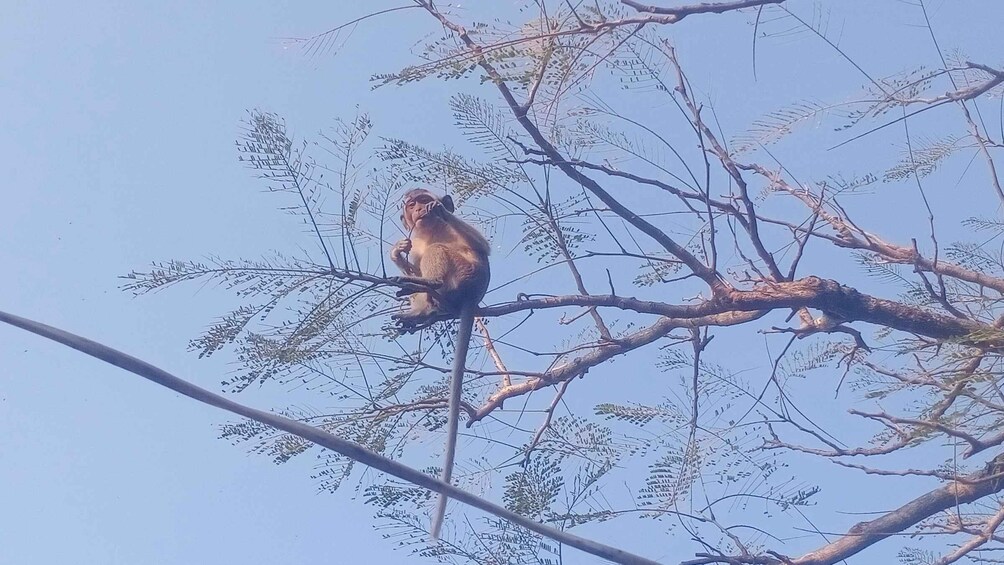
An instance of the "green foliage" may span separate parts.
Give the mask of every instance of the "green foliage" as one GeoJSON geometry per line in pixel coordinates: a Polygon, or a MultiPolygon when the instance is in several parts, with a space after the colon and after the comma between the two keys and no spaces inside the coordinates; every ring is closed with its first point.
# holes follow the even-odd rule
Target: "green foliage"
{"type": "Polygon", "coordinates": [[[733,139],[733,146],[736,151],[741,153],[775,143],[793,133],[797,128],[820,123],[824,119],[839,109],[839,105],[827,104],[811,101],[800,101],[774,111],[754,121],[749,127],[746,133],[733,139]]]}
{"type": "Polygon", "coordinates": [[[1004,222],[990,218],[982,218],[972,217],[965,219],[962,223],[966,227],[981,231],[992,231],[996,233],[1000,233],[1004,232],[1004,222]]]}
{"type": "Polygon", "coordinates": [[[904,547],[899,552],[897,556],[900,562],[904,565],[931,565],[938,562],[938,554],[931,551],[917,548],[904,547]]]}
{"type": "Polygon", "coordinates": [[[821,187],[829,192],[833,192],[837,194],[843,194],[859,192],[878,181],[878,177],[870,172],[859,176],[853,176],[846,178],[840,174],[828,176],[824,182],[820,183],[821,187]]]}
{"type": "Polygon", "coordinates": [[[980,244],[968,242],[958,242],[946,248],[945,253],[951,260],[973,270],[991,273],[1004,273],[1004,259],[999,251],[992,252],[980,244]]]}
{"type": "Polygon", "coordinates": [[[906,269],[903,265],[886,261],[872,253],[858,252],[853,255],[855,259],[864,269],[867,274],[890,284],[906,285],[909,289],[919,288],[919,283],[908,278],[904,272],[906,269]]]}
{"type": "Polygon", "coordinates": [[[571,223],[577,214],[574,210],[582,203],[579,197],[571,197],[563,202],[553,204],[552,208],[547,210],[534,209],[527,212],[523,220],[523,237],[520,243],[526,253],[542,262],[548,262],[565,256],[565,254],[573,255],[583,242],[595,241],[595,234],[587,232],[571,223]]]}
{"type": "Polygon", "coordinates": [[[700,462],[698,453],[694,450],[682,449],[675,449],[667,447],[657,461],[650,466],[649,474],[646,480],[646,486],[639,491],[639,501],[643,506],[658,509],[672,509],[690,492],[693,481],[698,478],[697,470],[700,462]]]}
{"type": "Polygon", "coordinates": [[[545,518],[549,509],[557,500],[565,487],[562,475],[562,469],[558,462],[561,458],[550,456],[532,457],[523,468],[508,475],[505,480],[506,484],[504,496],[507,502],[508,509],[522,515],[539,519],[545,518]]]}
{"type": "Polygon", "coordinates": [[[883,177],[884,182],[899,181],[915,175],[920,178],[926,177],[935,171],[942,162],[960,149],[959,143],[960,139],[956,136],[948,136],[941,139],[925,139],[913,140],[911,147],[904,150],[904,157],[894,166],[886,171],[883,177]]]}
{"type": "Polygon", "coordinates": [[[454,195],[458,203],[470,198],[481,196],[505,189],[509,185],[520,181],[523,177],[520,172],[504,164],[494,163],[480,163],[449,150],[435,152],[401,140],[388,139],[386,144],[378,151],[378,156],[381,160],[392,163],[404,183],[428,187],[454,195]]]}
{"type": "Polygon", "coordinates": [[[829,368],[845,353],[843,344],[826,342],[822,343],[811,343],[804,349],[796,349],[792,351],[779,363],[778,373],[786,378],[809,378],[808,373],[821,369],[829,368]]]}
{"type": "Polygon", "coordinates": [[[651,286],[667,282],[670,279],[675,278],[680,271],[682,267],[681,263],[662,260],[650,260],[638,267],[641,272],[636,276],[633,282],[637,286],[651,286]]]}
{"type": "Polygon", "coordinates": [[[940,70],[931,71],[922,66],[877,80],[865,86],[865,94],[861,97],[863,101],[855,104],[853,109],[847,112],[848,122],[840,129],[847,129],[867,119],[872,119],[884,117],[892,110],[904,111],[910,100],[914,100],[930,88],[935,78],[941,74],[940,70]]]}
{"type": "Polygon", "coordinates": [[[596,405],[595,411],[596,415],[641,427],[650,423],[654,420],[659,420],[663,422],[680,424],[686,421],[685,417],[681,414],[672,405],[666,404],[655,406],[646,406],[642,405],[626,406],[607,403],[596,405]]]}
{"type": "Polygon", "coordinates": [[[537,448],[539,452],[577,458],[585,458],[592,462],[619,458],[623,448],[615,444],[613,430],[596,422],[591,421],[583,417],[571,416],[554,418],[537,448]]]}
{"type": "MultiPolygon", "coordinates": [[[[517,158],[521,153],[515,142],[517,135],[509,124],[511,117],[485,100],[468,94],[457,94],[450,99],[450,107],[453,112],[456,126],[466,138],[480,148],[488,156],[494,159],[517,158]]],[[[525,172],[512,167],[512,176],[523,182],[530,181],[525,172]]]]}

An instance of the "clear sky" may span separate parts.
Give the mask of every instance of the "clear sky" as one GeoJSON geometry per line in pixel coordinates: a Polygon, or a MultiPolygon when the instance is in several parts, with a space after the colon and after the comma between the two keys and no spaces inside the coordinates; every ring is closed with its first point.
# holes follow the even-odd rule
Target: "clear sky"
{"type": "MultiPolygon", "coordinates": [[[[355,29],[341,50],[309,56],[284,46],[283,37],[308,36],[371,11],[403,2],[140,2],[97,0],[90,2],[8,2],[0,11],[0,195],[0,309],[42,320],[117,347],[215,390],[232,367],[224,354],[202,361],[186,351],[188,340],[235,303],[229,294],[191,284],[137,299],[119,291],[116,276],[147,267],[151,260],[258,256],[270,249],[295,250],[311,241],[236,160],[233,142],[248,108],[262,108],[283,115],[294,132],[312,133],[359,109],[372,113],[381,134],[436,146],[457,141],[446,104],[453,82],[370,90],[369,76],[415,61],[408,50],[418,39],[441,31],[418,12],[393,13],[355,29]]],[[[187,400],[109,366],[10,328],[0,330],[0,564],[150,564],[358,562],[395,563],[407,559],[375,530],[370,511],[348,489],[335,495],[319,494],[309,477],[313,461],[307,458],[281,467],[216,438],[227,415],[187,400]]],[[[800,98],[845,99],[862,77],[807,33],[762,42],[757,81],[751,79],[749,60],[750,27],[740,15],[712,39],[701,35],[708,18],[687,20],[679,35],[691,82],[720,102],[722,121],[736,133],[756,115],[800,98]],[[798,50],[804,67],[783,73],[791,52],[798,50]]],[[[847,0],[829,17],[843,44],[878,77],[918,64],[939,64],[914,7],[898,0],[847,0]],[[869,50],[875,37],[895,50],[869,50]]],[[[1004,61],[999,26],[1004,20],[1004,5],[996,0],[960,3],[929,1],[944,47],[961,47],[975,59],[993,65],[1004,61]]],[[[892,218],[886,208],[861,211],[897,236],[925,234],[909,206],[892,218]]],[[[793,155],[789,163],[808,174],[870,157],[847,150],[823,164],[793,155]]],[[[239,400],[258,407],[283,407],[282,389],[270,387],[241,394],[239,400]]],[[[946,179],[961,179],[965,162],[944,173],[946,179]]],[[[791,7],[811,15],[810,2],[792,0],[791,7]]],[[[632,547],[658,557],[666,557],[656,547],[632,547]]],[[[950,212],[953,193],[939,195],[950,212]]],[[[595,562],[577,554],[571,563],[595,562]]],[[[944,118],[958,124],[951,108],[944,118]]]]}

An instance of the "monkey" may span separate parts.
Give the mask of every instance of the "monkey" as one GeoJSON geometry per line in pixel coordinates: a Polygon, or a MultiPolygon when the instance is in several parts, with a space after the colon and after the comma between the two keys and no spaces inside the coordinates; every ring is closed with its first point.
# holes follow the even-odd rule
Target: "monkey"
{"type": "Polygon", "coordinates": [[[431,287],[432,292],[415,292],[404,290],[398,294],[411,294],[410,310],[395,317],[405,327],[438,314],[460,314],[463,306],[479,302],[486,292],[490,277],[488,258],[490,245],[477,229],[455,216],[452,198],[448,196],[438,197],[426,189],[412,189],[405,193],[401,221],[410,236],[398,241],[391,250],[390,258],[405,276],[399,278],[431,287]]]}
{"type": "MultiPolygon", "coordinates": [[[[409,236],[397,242],[391,249],[390,258],[405,276],[401,278],[429,286],[432,292],[414,292],[403,289],[398,295],[411,293],[409,311],[395,316],[400,325],[407,328],[424,319],[443,314],[460,316],[450,380],[450,392],[448,405],[447,436],[441,479],[447,483],[451,482],[456,449],[463,378],[476,309],[487,290],[490,278],[489,256],[490,244],[478,230],[454,215],[455,206],[449,195],[438,197],[427,189],[412,189],[404,194],[401,221],[409,236]]],[[[439,538],[448,498],[440,493],[431,528],[431,536],[434,541],[439,538]]]]}

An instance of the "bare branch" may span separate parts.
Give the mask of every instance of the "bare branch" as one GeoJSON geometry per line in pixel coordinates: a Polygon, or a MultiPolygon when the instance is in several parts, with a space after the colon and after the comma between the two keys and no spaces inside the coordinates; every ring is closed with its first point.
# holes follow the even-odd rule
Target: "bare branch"
{"type": "Polygon", "coordinates": [[[980,471],[964,477],[966,483],[951,483],[921,496],[893,511],[873,520],[856,524],[841,538],[801,557],[792,560],[792,565],[831,565],[854,555],[877,542],[904,530],[937,513],[959,505],[971,503],[984,497],[1004,490],[1004,481],[991,479],[1004,472],[1004,455],[998,455],[980,471]]]}
{"type": "Polygon", "coordinates": [[[0,321],[54,341],[128,371],[190,398],[287,432],[327,448],[366,465],[505,519],[547,537],[611,561],[628,565],[658,565],[657,562],[556,529],[526,518],[504,508],[400,463],[373,452],[360,445],[294,420],[243,405],[190,383],[144,361],[80,336],[44,324],[0,311],[0,321]]]}

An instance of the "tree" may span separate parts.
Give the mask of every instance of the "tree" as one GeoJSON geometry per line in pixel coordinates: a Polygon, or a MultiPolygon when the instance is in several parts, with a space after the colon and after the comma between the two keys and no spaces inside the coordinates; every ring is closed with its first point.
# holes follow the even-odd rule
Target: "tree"
{"type": "MultiPolygon", "coordinates": [[[[401,138],[373,138],[374,125],[364,112],[311,140],[295,140],[279,115],[252,110],[238,145],[240,158],[305,221],[317,251],[274,254],[258,260],[171,261],[130,275],[125,288],[140,294],[174,284],[209,280],[236,291],[246,302],[191,342],[201,356],[232,349],[243,369],[224,385],[232,394],[266,382],[307,384],[305,394],[334,398],[335,411],[288,407],[281,414],[408,463],[432,465],[427,448],[440,442],[453,325],[442,319],[406,336],[387,326],[399,283],[385,264],[386,247],[400,236],[395,205],[404,189],[420,184],[452,193],[465,214],[493,237],[495,282],[479,315],[480,353],[469,358],[458,483],[536,521],[602,535],[641,515],[640,532],[654,532],[675,549],[657,557],[671,563],[821,564],[896,552],[904,564],[992,561],[1001,549],[1004,393],[1000,390],[1004,276],[999,209],[1004,200],[994,158],[1004,142],[999,122],[1004,69],[941,48],[927,4],[903,5],[929,34],[935,62],[879,79],[843,49],[818,8],[782,0],[736,0],[672,7],[635,2],[531,2],[518,25],[465,11],[451,12],[427,0],[416,0],[407,15],[444,30],[422,50],[423,63],[373,78],[383,87],[425,80],[463,79],[450,103],[457,126],[470,145],[462,151],[429,149],[401,138]],[[688,27],[712,34],[723,19],[747,25],[754,46],[798,30],[828,50],[865,85],[855,94],[821,102],[792,99],[766,117],[742,116],[743,107],[723,109],[693,81],[676,37],[688,27]],[[898,158],[865,173],[827,149],[871,145],[869,167],[888,157],[890,138],[903,149],[898,158]],[[811,508],[825,491],[843,482],[843,507],[811,508]],[[964,174],[966,200],[952,197],[943,168],[964,174]],[[838,509],[876,513],[836,530],[838,509]],[[921,223],[875,210],[923,210],[921,223]],[[770,364],[747,371],[752,351],[767,352],[770,364]],[[945,128],[945,114],[960,118],[945,128]]],[[[430,491],[406,482],[383,478],[367,483],[363,497],[387,524],[389,536],[427,557],[478,563],[563,562],[562,547],[501,519],[453,516],[446,541],[431,546],[426,535],[430,491]]],[[[311,450],[310,442],[249,420],[225,425],[223,435],[281,463],[311,450]]],[[[317,478],[325,489],[337,490],[354,471],[353,459],[322,450],[317,478]]],[[[308,51],[324,50],[343,26],[301,42],[308,51]]],[[[931,58],[900,53],[908,65],[931,58]]]]}

